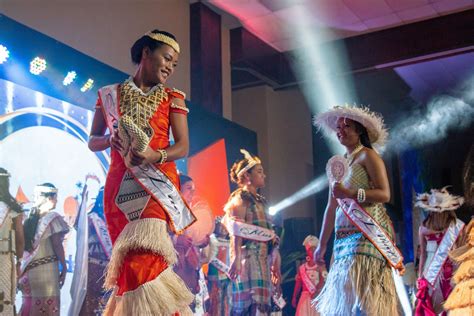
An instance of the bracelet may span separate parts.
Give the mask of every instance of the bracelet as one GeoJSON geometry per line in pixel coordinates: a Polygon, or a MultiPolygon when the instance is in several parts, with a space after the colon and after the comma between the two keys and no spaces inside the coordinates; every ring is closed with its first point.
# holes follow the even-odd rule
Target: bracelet
{"type": "Polygon", "coordinates": [[[357,192],[357,200],[360,204],[361,203],[365,202],[366,198],[366,193],[364,189],[360,188],[359,188],[357,192]]]}
{"type": "Polygon", "coordinates": [[[158,152],[160,153],[161,157],[159,161],[158,162],[159,164],[163,164],[167,161],[168,155],[167,157],[167,153],[165,149],[159,149],[158,152]]]}

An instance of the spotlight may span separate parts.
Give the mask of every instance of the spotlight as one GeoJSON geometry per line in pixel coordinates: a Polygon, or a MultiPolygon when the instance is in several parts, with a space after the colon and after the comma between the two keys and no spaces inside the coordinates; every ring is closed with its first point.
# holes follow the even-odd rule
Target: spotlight
{"type": "Polygon", "coordinates": [[[2,45],[0,45],[0,64],[3,64],[9,57],[10,53],[6,47],[2,45]]]}
{"type": "Polygon", "coordinates": [[[85,92],[91,89],[93,85],[94,82],[95,81],[89,78],[85,84],[84,84],[80,90],[82,91],[80,92],[85,92]]]}
{"type": "Polygon", "coordinates": [[[36,57],[31,61],[30,66],[30,72],[35,75],[38,75],[46,69],[47,65],[46,60],[39,57],[36,57]]]}
{"type": "Polygon", "coordinates": [[[63,81],[63,85],[66,86],[67,86],[73,82],[76,78],[77,77],[77,73],[74,71],[69,71],[63,81]]]}
{"type": "Polygon", "coordinates": [[[320,192],[324,190],[324,189],[328,187],[328,182],[326,174],[322,174],[315,179],[304,187],[290,196],[286,198],[274,205],[269,208],[269,214],[273,216],[282,210],[293,205],[299,201],[307,197],[320,192]]]}

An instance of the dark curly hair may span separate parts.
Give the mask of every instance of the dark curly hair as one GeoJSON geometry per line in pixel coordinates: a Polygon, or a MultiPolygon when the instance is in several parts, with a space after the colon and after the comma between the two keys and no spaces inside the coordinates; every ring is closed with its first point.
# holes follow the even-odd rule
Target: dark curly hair
{"type": "MultiPolygon", "coordinates": [[[[245,158],[243,159],[235,162],[232,166],[230,171],[230,175],[231,181],[235,183],[240,186],[244,185],[243,180],[243,176],[242,174],[239,178],[238,174],[241,170],[248,166],[250,162],[248,159],[245,158]]],[[[252,172],[252,171],[255,167],[255,166],[251,168],[246,172],[252,172]]]]}

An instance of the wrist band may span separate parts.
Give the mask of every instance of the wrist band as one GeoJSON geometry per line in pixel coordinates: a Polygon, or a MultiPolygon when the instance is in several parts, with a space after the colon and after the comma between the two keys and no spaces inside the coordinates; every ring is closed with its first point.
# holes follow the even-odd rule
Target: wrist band
{"type": "Polygon", "coordinates": [[[366,198],[366,193],[364,189],[360,188],[359,187],[357,194],[357,201],[361,203],[365,202],[366,198]]]}
{"type": "Polygon", "coordinates": [[[164,164],[167,160],[168,156],[167,158],[167,153],[165,149],[159,149],[158,152],[160,153],[161,157],[159,161],[157,162],[160,164],[164,164]]]}

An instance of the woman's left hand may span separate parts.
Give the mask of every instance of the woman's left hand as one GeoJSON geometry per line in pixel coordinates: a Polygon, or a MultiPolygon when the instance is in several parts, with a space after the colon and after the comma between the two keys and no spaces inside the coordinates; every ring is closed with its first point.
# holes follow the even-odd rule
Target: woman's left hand
{"type": "Polygon", "coordinates": [[[332,186],[332,193],[333,197],[341,199],[346,198],[351,198],[355,195],[354,194],[353,190],[349,189],[344,187],[342,183],[338,182],[334,182],[332,186]]]}
{"type": "Polygon", "coordinates": [[[270,269],[271,275],[271,280],[274,285],[278,285],[279,287],[281,280],[281,275],[279,270],[277,266],[278,265],[272,264],[270,269]]]}

